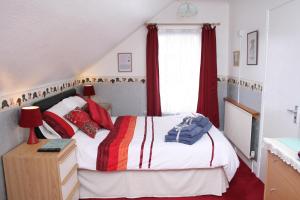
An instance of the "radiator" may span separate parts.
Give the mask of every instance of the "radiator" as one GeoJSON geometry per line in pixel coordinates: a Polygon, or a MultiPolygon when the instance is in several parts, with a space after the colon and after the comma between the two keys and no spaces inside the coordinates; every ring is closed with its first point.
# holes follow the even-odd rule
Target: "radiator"
{"type": "Polygon", "coordinates": [[[251,142],[252,126],[253,120],[255,116],[252,109],[247,108],[247,107],[242,105],[231,99],[225,98],[225,114],[224,133],[227,138],[249,159],[251,159],[254,155],[251,156],[251,142]]]}

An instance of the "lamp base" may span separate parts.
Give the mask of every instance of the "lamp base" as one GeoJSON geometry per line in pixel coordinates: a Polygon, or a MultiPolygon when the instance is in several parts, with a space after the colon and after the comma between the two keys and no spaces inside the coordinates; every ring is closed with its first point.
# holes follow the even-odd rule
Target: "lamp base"
{"type": "Polygon", "coordinates": [[[34,128],[30,128],[29,137],[27,143],[28,144],[37,144],[39,141],[37,137],[36,136],[35,131],[34,133],[34,128]]]}

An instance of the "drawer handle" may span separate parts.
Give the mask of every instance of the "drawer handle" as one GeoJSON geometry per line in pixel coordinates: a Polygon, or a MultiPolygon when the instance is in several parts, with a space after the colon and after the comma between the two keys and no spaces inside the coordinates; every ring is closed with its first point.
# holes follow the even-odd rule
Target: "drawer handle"
{"type": "Polygon", "coordinates": [[[271,187],[270,192],[273,192],[277,190],[276,188],[272,188],[271,187]]]}

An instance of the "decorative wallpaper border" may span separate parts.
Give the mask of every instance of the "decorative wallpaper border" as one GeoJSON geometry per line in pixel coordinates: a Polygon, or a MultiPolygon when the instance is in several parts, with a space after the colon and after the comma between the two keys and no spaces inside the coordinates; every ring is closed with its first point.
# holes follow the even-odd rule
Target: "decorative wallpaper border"
{"type": "Polygon", "coordinates": [[[262,92],[263,88],[263,84],[260,82],[243,79],[240,79],[236,77],[228,77],[227,83],[231,85],[234,85],[238,87],[238,86],[250,89],[254,91],[261,92],[262,92]]]}
{"type": "Polygon", "coordinates": [[[66,80],[48,84],[43,86],[34,88],[19,92],[2,96],[0,96],[0,112],[9,109],[22,106],[25,104],[29,104],[34,102],[48,97],[69,89],[74,88],[80,85],[81,85],[81,81],[78,79],[68,79],[70,80],[66,80]]]}
{"type": "Polygon", "coordinates": [[[219,75],[217,76],[218,82],[227,82],[227,78],[228,80],[227,76],[219,75]]]}
{"type": "Polygon", "coordinates": [[[218,76],[218,82],[227,82],[227,84],[229,84],[234,85],[238,87],[239,86],[253,90],[253,91],[262,92],[263,88],[263,84],[260,82],[243,79],[240,79],[240,81],[238,77],[227,76],[219,75],[218,76]]]}
{"type": "MultiPolygon", "coordinates": [[[[29,89],[24,91],[6,95],[0,97],[0,112],[17,107],[21,107],[25,104],[30,104],[34,102],[54,95],[60,92],[86,84],[110,84],[133,83],[139,83],[146,84],[146,76],[123,76],[125,77],[119,76],[81,76],[76,78],[67,80],[61,81],[36,88],[29,89]]],[[[230,77],[218,75],[218,82],[225,82],[232,85],[248,88],[254,91],[262,92],[263,88],[262,84],[258,82],[246,80],[240,80],[236,77],[230,77]]]]}
{"type": "Polygon", "coordinates": [[[105,83],[109,84],[124,83],[134,83],[139,82],[145,84],[146,81],[145,77],[98,77],[92,76],[94,77],[80,77],[48,84],[40,87],[32,88],[24,91],[18,92],[11,94],[0,96],[0,112],[5,111],[12,108],[21,107],[25,104],[31,104],[35,102],[69,89],[81,86],[88,83],[91,84],[98,84],[105,83]]]}
{"type": "Polygon", "coordinates": [[[119,83],[135,83],[139,82],[145,84],[146,82],[146,77],[144,76],[123,76],[125,77],[119,76],[80,76],[82,77],[77,78],[81,80],[82,84],[89,83],[93,84],[102,83],[108,83],[112,84],[119,83]]]}

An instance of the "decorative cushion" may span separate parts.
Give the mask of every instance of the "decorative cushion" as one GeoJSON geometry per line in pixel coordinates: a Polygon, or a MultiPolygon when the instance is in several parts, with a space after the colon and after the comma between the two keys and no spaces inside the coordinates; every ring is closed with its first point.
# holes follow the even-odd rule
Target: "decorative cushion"
{"type": "Polygon", "coordinates": [[[75,133],[74,129],[69,125],[71,124],[67,123],[68,122],[56,114],[52,112],[48,111],[44,111],[46,112],[43,112],[43,120],[57,133],[62,137],[60,138],[71,138],[75,133]]]}
{"type": "Polygon", "coordinates": [[[88,104],[86,103],[81,109],[88,113],[89,112],[88,109],[88,104]]]}
{"type": "Polygon", "coordinates": [[[84,111],[79,107],[76,107],[76,108],[64,116],[65,118],[74,124],[81,130],[85,133],[93,139],[100,128],[100,126],[90,118],[89,114],[84,111]]]}
{"type": "Polygon", "coordinates": [[[103,128],[110,130],[112,130],[114,129],[114,125],[113,124],[110,116],[108,112],[98,104],[94,101],[91,99],[87,99],[88,109],[90,116],[95,122],[103,128]]]}

